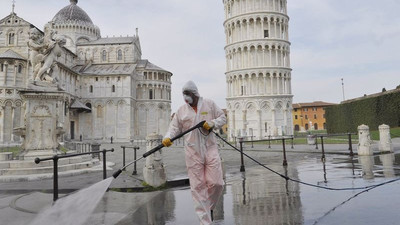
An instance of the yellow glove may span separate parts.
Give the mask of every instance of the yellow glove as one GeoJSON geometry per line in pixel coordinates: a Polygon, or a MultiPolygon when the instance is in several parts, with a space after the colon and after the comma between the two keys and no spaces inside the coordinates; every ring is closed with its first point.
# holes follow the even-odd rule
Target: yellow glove
{"type": "Polygon", "coordinates": [[[208,131],[212,130],[214,126],[214,123],[212,122],[206,122],[203,124],[203,128],[207,130],[208,131]]]}
{"type": "Polygon", "coordinates": [[[170,138],[164,138],[162,141],[162,145],[163,143],[164,147],[168,147],[172,145],[173,143],[170,138]]]}

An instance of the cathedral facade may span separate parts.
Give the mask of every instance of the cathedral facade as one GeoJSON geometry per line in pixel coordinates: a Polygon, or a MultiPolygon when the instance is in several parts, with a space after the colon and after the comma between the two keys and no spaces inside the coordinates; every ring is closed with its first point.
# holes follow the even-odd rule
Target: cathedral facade
{"type": "Polygon", "coordinates": [[[172,73],[153,64],[148,59],[142,59],[142,52],[138,32],[134,36],[120,37],[101,37],[100,30],[92,21],[85,11],[77,5],[78,0],[71,0],[69,5],[60,10],[42,30],[18,16],[13,9],[11,14],[0,20],[0,144],[4,145],[21,143],[22,138],[15,134],[15,130],[24,126],[25,110],[24,101],[18,94],[22,91],[27,90],[32,83],[42,79],[55,84],[64,94],[63,104],[57,106],[60,112],[58,116],[59,126],[64,130],[63,141],[78,140],[103,142],[112,140],[120,142],[126,142],[135,139],[143,139],[151,132],[162,134],[166,132],[171,113],[171,79],[172,73]],[[62,38],[63,42],[62,48],[47,68],[46,66],[46,47],[62,38]]]}
{"type": "Polygon", "coordinates": [[[264,139],[270,136],[293,135],[292,116],[292,102],[290,56],[290,46],[288,29],[287,0],[223,0],[225,15],[224,25],[226,37],[226,44],[225,48],[226,62],[227,103],[228,119],[228,136],[232,141],[234,137],[252,137],[256,139],[264,139]]]}

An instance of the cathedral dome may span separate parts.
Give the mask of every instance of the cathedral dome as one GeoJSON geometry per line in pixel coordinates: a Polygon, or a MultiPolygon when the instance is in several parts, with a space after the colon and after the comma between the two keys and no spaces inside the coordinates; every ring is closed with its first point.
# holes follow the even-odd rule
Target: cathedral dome
{"type": "Polygon", "coordinates": [[[91,19],[85,11],[78,6],[77,5],[78,0],[70,0],[71,4],[67,6],[62,9],[56,14],[52,20],[55,24],[63,24],[71,22],[75,22],[82,23],[90,25],[94,25],[91,19]]]}

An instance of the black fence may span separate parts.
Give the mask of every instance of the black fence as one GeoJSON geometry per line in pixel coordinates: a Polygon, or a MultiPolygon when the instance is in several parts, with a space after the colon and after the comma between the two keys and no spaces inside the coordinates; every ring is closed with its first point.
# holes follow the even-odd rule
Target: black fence
{"type": "Polygon", "coordinates": [[[51,157],[43,158],[35,158],[34,163],[38,164],[43,161],[53,160],[53,201],[56,201],[58,198],[58,160],[64,158],[76,157],[77,156],[92,154],[98,154],[103,153],[103,179],[107,179],[106,164],[106,153],[109,152],[113,152],[114,150],[113,148],[109,150],[104,149],[101,151],[86,152],[84,153],[67,154],[55,155],[51,157]]]}

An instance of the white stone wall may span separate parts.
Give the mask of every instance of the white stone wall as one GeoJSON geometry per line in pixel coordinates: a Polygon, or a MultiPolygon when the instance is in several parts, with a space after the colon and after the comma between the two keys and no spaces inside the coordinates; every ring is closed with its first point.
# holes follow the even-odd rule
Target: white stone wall
{"type": "Polygon", "coordinates": [[[91,41],[96,40],[101,37],[100,36],[100,31],[96,26],[92,25],[85,24],[81,24],[78,22],[74,21],[70,21],[70,22],[63,24],[57,24],[53,25],[53,29],[64,36],[66,39],[66,43],[65,47],[67,48],[74,53],[78,55],[77,52],[77,44],[83,42],[91,41]]]}
{"type": "Polygon", "coordinates": [[[231,140],[236,136],[254,136],[254,138],[261,139],[267,136],[289,135],[293,134],[293,128],[291,114],[292,99],[290,57],[290,46],[288,30],[287,0],[224,0],[225,20],[224,24],[226,37],[225,51],[226,55],[226,70],[228,117],[228,133],[231,140]]]}
{"type": "MultiPolygon", "coordinates": [[[[71,140],[71,122],[74,122],[74,139],[79,140],[81,134],[84,141],[110,141],[111,136],[116,141],[126,142],[132,139],[144,139],[149,133],[154,132],[162,134],[166,132],[171,114],[171,73],[163,70],[149,63],[151,69],[146,68],[140,60],[142,54],[138,34],[127,38],[102,38],[108,44],[94,44],[88,42],[100,39],[100,30],[95,26],[70,23],[71,24],[57,24],[53,27],[59,34],[67,36],[67,45],[68,49],[64,49],[62,55],[56,59],[57,63],[53,69],[53,74],[57,79],[58,84],[65,92],[65,99],[59,109],[59,120],[63,125],[65,132],[63,136],[64,140],[71,140]],[[126,71],[121,75],[114,71],[109,74],[103,70],[100,74],[87,74],[79,72],[75,66],[88,64],[114,67],[137,64],[137,68],[132,71],[127,71],[120,68],[115,71],[126,71]],[[92,109],[90,113],[82,110],[69,109],[76,99],[92,109]],[[101,59],[103,50],[107,52],[106,60],[101,59]],[[122,43],[126,40],[133,40],[133,43],[122,43]],[[122,57],[118,58],[118,51],[122,51],[122,57]],[[152,99],[148,94],[152,90],[152,99]],[[111,41],[116,39],[118,44],[111,41]]],[[[13,14],[11,14],[0,21],[0,54],[10,49],[27,59],[0,59],[0,64],[4,69],[0,73],[0,144],[11,144],[20,143],[21,139],[12,133],[13,129],[24,125],[24,113],[23,102],[18,94],[19,90],[27,88],[33,73],[31,66],[27,64],[28,52],[27,43],[31,24],[13,14]],[[15,33],[13,44],[8,43],[8,33],[15,33]],[[21,71],[17,70],[21,65],[21,71]]]]}
{"type": "Polygon", "coordinates": [[[117,44],[119,45],[111,44],[106,45],[81,45],[77,47],[77,55],[80,62],[84,63],[88,59],[92,59],[94,64],[121,63],[133,63],[140,59],[141,54],[139,54],[139,58],[135,52],[137,50],[134,44],[117,44]],[[121,59],[118,59],[118,51],[121,50],[122,55],[121,59]],[[106,53],[106,57],[103,61],[103,54],[104,50],[106,53]]]}

